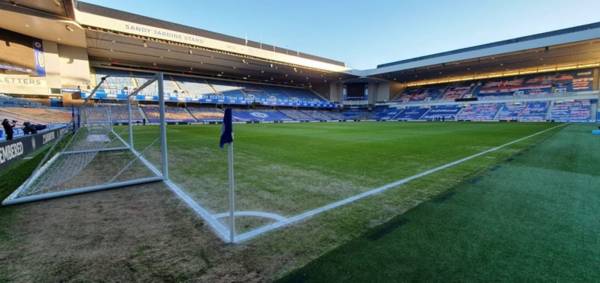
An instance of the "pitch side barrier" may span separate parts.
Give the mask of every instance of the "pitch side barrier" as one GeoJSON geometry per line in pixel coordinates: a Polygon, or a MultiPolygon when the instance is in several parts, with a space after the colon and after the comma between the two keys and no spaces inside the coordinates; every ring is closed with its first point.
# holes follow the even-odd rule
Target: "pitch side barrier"
{"type": "Polygon", "coordinates": [[[24,136],[14,140],[0,142],[0,170],[1,170],[7,167],[11,164],[34,152],[38,149],[54,141],[69,132],[71,128],[67,125],[64,125],[57,128],[45,130],[37,134],[24,136]]]}

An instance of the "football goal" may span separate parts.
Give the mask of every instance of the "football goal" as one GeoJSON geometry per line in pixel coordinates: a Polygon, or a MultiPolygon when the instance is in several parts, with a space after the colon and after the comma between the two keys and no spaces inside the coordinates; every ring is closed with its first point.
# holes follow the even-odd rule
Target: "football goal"
{"type": "Polygon", "coordinates": [[[117,99],[112,103],[95,103],[92,99],[102,85],[114,81],[105,76],[85,99],[78,112],[75,130],[72,134],[56,140],[47,151],[44,157],[32,174],[19,188],[3,201],[3,205],[9,205],[42,200],[72,195],[162,181],[168,178],[168,172],[164,93],[163,88],[163,73],[158,73],[148,78],[133,91],[117,99]],[[158,125],[155,131],[144,131],[144,135],[136,135],[134,127],[145,122],[144,113],[133,103],[135,96],[152,96],[159,100],[158,115],[154,120],[158,125]]]}

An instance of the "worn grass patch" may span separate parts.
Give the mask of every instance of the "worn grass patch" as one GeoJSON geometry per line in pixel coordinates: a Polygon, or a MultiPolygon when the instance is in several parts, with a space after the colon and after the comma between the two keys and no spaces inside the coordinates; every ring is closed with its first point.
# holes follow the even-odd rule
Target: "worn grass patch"
{"type": "MultiPolygon", "coordinates": [[[[44,152],[40,153],[36,153],[35,157],[31,159],[18,161],[7,168],[3,169],[0,173],[0,201],[5,199],[25,181],[41,160],[43,158],[44,152]]],[[[16,211],[13,207],[0,207],[0,251],[12,249],[14,247],[15,241],[11,236],[10,229],[15,225],[16,211]]],[[[7,274],[9,273],[6,265],[0,265],[0,282],[8,281],[7,274]]]]}

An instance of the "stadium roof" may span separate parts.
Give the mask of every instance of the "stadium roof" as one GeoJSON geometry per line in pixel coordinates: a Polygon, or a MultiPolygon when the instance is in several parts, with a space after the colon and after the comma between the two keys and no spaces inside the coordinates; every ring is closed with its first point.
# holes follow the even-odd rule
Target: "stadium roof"
{"type": "Polygon", "coordinates": [[[0,0],[0,28],[59,43],[87,48],[90,61],[95,66],[159,70],[196,75],[300,86],[323,84],[333,81],[352,81],[358,77],[380,80],[389,80],[411,85],[427,84],[568,69],[574,69],[600,66],[600,23],[596,23],[465,48],[383,64],[372,70],[348,70],[342,62],[240,38],[73,0],[0,0]]]}
{"type": "Polygon", "coordinates": [[[466,77],[489,73],[512,73],[533,68],[544,69],[554,68],[558,69],[563,68],[596,64],[600,63],[600,32],[600,22],[590,24],[496,42],[465,48],[399,61],[378,65],[376,69],[362,71],[362,76],[371,76],[404,82],[425,81],[447,76],[466,77]]]}
{"type": "Polygon", "coordinates": [[[324,62],[344,67],[345,63],[338,61],[305,53],[259,42],[227,35],[202,29],[162,20],[122,11],[101,6],[79,1],[76,8],[80,11],[105,16],[112,18],[146,25],[184,33],[224,41],[235,44],[243,45],[256,48],[284,54],[288,54],[300,57],[324,62]]]}
{"type": "MultiPolygon", "coordinates": [[[[94,40],[98,39],[97,33],[118,35],[122,38],[128,37],[166,43],[173,46],[179,46],[198,49],[194,52],[204,52],[207,58],[213,57],[208,51],[216,52],[227,61],[235,63],[243,61],[261,61],[269,64],[284,64],[290,66],[295,73],[300,69],[306,69],[305,74],[312,71],[330,73],[346,73],[348,70],[342,62],[337,61],[283,48],[187,26],[104,7],[82,2],[77,2],[77,8],[75,12],[75,21],[87,29],[88,44],[92,50],[99,47],[94,45],[94,40]]],[[[236,64],[226,63],[223,67],[229,71],[237,69],[236,64]]],[[[246,78],[259,76],[259,73],[248,73],[242,77],[246,78]]],[[[144,49],[138,50],[136,54],[145,54],[144,49]]],[[[168,56],[168,51],[174,48],[164,48],[167,52],[164,57],[168,56]]],[[[109,50],[116,51],[119,47],[109,48],[109,50]]],[[[138,43],[130,42],[125,44],[141,45],[138,43]]],[[[190,57],[184,61],[194,62],[190,57]]],[[[184,66],[200,69],[199,66],[184,66]]],[[[159,64],[155,59],[151,61],[155,64],[159,64]]],[[[113,43],[120,41],[112,38],[113,43]]],[[[260,69],[262,75],[265,69],[260,69]]],[[[118,56],[110,56],[111,59],[118,56]]],[[[275,73],[282,73],[280,70],[275,73]]]]}
{"type": "Polygon", "coordinates": [[[115,67],[154,70],[239,80],[290,85],[303,87],[353,77],[342,62],[218,33],[73,0],[0,0],[0,28],[9,30],[37,38],[74,46],[86,48],[92,66],[115,67]]]}

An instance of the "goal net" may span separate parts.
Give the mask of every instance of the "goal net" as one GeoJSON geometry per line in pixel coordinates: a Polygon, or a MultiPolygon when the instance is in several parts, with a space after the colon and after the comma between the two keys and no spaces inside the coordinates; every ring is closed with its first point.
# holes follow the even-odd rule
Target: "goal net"
{"type": "Polygon", "coordinates": [[[149,78],[135,90],[119,101],[108,103],[93,103],[91,99],[102,83],[110,83],[110,78],[104,78],[87,98],[79,109],[77,130],[66,138],[58,139],[47,151],[42,161],[27,180],[2,203],[7,205],[35,201],[83,193],[130,186],[152,182],[162,181],[166,172],[166,127],[164,115],[164,95],[162,89],[162,74],[160,73],[149,78]],[[146,125],[145,117],[140,108],[132,102],[134,96],[143,94],[157,97],[160,103],[158,118],[139,136],[133,128],[146,125]]]}

